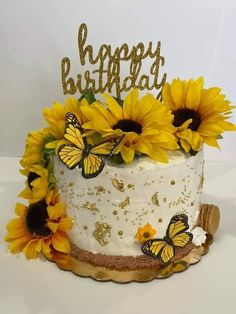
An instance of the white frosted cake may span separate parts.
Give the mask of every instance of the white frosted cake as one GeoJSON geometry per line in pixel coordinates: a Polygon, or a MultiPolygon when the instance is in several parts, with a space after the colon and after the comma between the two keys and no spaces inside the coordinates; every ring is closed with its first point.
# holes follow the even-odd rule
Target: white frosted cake
{"type": "Polygon", "coordinates": [[[139,244],[135,238],[138,228],[149,223],[158,233],[158,237],[163,238],[166,234],[167,227],[172,217],[179,214],[187,214],[190,232],[195,226],[198,218],[203,180],[203,151],[194,156],[189,156],[181,152],[171,152],[168,164],[159,163],[144,157],[137,160],[129,165],[116,165],[107,162],[102,173],[91,181],[80,176],[77,169],[70,171],[56,157],[55,162],[55,176],[57,180],[57,185],[63,201],[67,204],[67,214],[74,220],[74,226],[68,233],[71,242],[78,247],[91,252],[109,255],[138,256],[142,254],[139,244]]]}

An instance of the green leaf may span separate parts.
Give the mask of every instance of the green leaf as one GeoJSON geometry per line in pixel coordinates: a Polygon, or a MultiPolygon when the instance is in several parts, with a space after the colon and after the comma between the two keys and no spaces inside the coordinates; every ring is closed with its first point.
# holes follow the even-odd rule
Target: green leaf
{"type": "Polygon", "coordinates": [[[53,155],[55,154],[55,150],[53,148],[49,148],[51,149],[45,147],[47,144],[57,139],[51,135],[49,135],[44,138],[44,140],[43,145],[41,149],[41,162],[44,167],[48,165],[49,160],[49,156],[53,155]]]}
{"type": "Polygon", "coordinates": [[[48,179],[49,187],[54,187],[56,184],[56,179],[54,175],[54,165],[53,158],[51,157],[49,157],[49,160],[47,168],[49,172],[48,179]]]}
{"type": "Polygon", "coordinates": [[[124,161],[120,153],[119,154],[115,154],[110,157],[111,161],[117,164],[123,164],[124,162],[124,161]]]}
{"type": "Polygon", "coordinates": [[[195,151],[191,149],[189,152],[191,156],[193,156],[197,155],[198,151],[195,151]]]}
{"type": "Polygon", "coordinates": [[[93,92],[92,93],[92,89],[91,88],[87,90],[79,99],[79,101],[80,101],[85,98],[88,102],[90,104],[91,104],[96,101],[96,99],[93,92]]]}
{"type": "Polygon", "coordinates": [[[123,100],[119,98],[114,97],[118,104],[122,107],[123,107],[124,100],[123,100]]]}

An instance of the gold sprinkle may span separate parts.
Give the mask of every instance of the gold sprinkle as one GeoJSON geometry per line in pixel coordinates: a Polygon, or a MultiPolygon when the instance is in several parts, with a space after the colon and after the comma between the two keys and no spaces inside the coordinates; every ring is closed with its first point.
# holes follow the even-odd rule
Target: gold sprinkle
{"type": "Polygon", "coordinates": [[[100,210],[96,207],[96,203],[90,203],[87,201],[86,203],[81,206],[81,208],[87,209],[95,215],[97,211],[98,213],[99,211],[100,210]]]}
{"type": "Polygon", "coordinates": [[[191,202],[191,206],[194,206],[194,202],[191,202]]]}
{"type": "Polygon", "coordinates": [[[96,191],[96,196],[100,195],[101,193],[105,193],[106,191],[106,189],[102,186],[97,186],[95,187],[96,191]]]}
{"type": "Polygon", "coordinates": [[[160,217],[158,221],[160,222],[158,223],[160,223],[164,222],[163,221],[162,217],[161,219],[160,217]]]}
{"type": "Polygon", "coordinates": [[[116,215],[119,213],[115,210],[114,212],[113,210],[113,214],[116,215]]]}
{"type": "Polygon", "coordinates": [[[171,182],[171,185],[175,185],[176,183],[173,179],[171,182]]]}
{"type": "Polygon", "coordinates": [[[134,184],[128,184],[127,187],[133,189],[134,189],[135,185],[134,187],[134,184]]]}
{"type": "Polygon", "coordinates": [[[111,226],[109,224],[102,222],[96,222],[95,225],[95,230],[93,232],[93,236],[98,242],[101,246],[105,246],[109,243],[109,239],[111,236],[111,226]]]}
{"type": "Polygon", "coordinates": [[[151,198],[151,201],[154,205],[159,206],[161,205],[159,203],[158,192],[157,192],[153,194],[151,198]]]}
{"type": "Polygon", "coordinates": [[[69,183],[70,188],[71,187],[75,184],[71,182],[72,183],[69,183]]]}
{"type": "Polygon", "coordinates": [[[130,204],[130,198],[131,197],[127,196],[124,201],[120,202],[118,206],[119,208],[123,209],[128,205],[130,204]]]}
{"type": "Polygon", "coordinates": [[[124,182],[121,180],[119,180],[115,178],[113,178],[112,181],[113,186],[114,186],[118,191],[123,192],[125,191],[124,186],[124,182]]]}
{"type": "Polygon", "coordinates": [[[88,228],[85,224],[83,227],[84,230],[87,230],[88,228]]]}
{"type": "Polygon", "coordinates": [[[64,171],[63,170],[59,172],[61,173],[59,174],[64,175],[64,171]]]}
{"type": "Polygon", "coordinates": [[[122,236],[123,235],[123,231],[121,229],[119,232],[118,230],[118,235],[122,236]]]}

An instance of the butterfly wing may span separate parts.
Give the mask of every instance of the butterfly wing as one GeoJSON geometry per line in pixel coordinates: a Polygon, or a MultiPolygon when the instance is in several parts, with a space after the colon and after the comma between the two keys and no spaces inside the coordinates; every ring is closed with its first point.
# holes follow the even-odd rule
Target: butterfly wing
{"type": "Polygon", "coordinates": [[[187,215],[181,214],[183,215],[177,215],[172,218],[168,227],[167,232],[167,236],[171,241],[175,247],[183,247],[189,243],[192,239],[192,234],[186,231],[189,227],[188,223],[188,219],[187,215]]]}
{"type": "Polygon", "coordinates": [[[177,215],[173,217],[170,222],[167,231],[167,237],[170,239],[174,238],[176,235],[185,231],[189,228],[188,221],[188,217],[185,215],[177,215]]]}
{"type": "Polygon", "coordinates": [[[173,245],[176,247],[183,247],[187,245],[192,240],[193,236],[192,234],[188,232],[184,232],[184,233],[179,234],[175,236],[172,240],[173,245]]]}
{"type": "Polygon", "coordinates": [[[58,155],[60,159],[69,169],[74,169],[78,164],[79,166],[81,162],[83,157],[83,150],[73,145],[69,144],[64,144],[60,146],[58,150],[58,155]]]}
{"type": "Polygon", "coordinates": [[[82,136],[82,128],[78,120],[75,115],[69,112],[66,115],[66,124],[64,137],[71,143],[82,150],[84,150],[86,142],[86,141],[82,136]]]}
{"type": "Polygon", "coordinates": [[[99,156],[94,154],[90,152],[88,155],[89,156],[84,157],[83,162],[82,169],[82,173],[83,177],[87,179],[96,177],[99,173],[100,174],[103,169],[105,164],[104,159],[102,156],[99,156]]]}
{"type": "Polygon", "coordinates": [[[162,263],[167,263],[174,257],[175,253],[174,247],[173,246],[166,243],[166,244],[163,248],[160,254],[161,260],[164,262],[162,263]]]}
{"type": "Polygon", "coordinates": [[[161,239],[152,239],[154,240],[149,240],[143,243],[141,247],[141,249],[143,253],[152,257],[155,258],[155,259],[160,257],[160,254],[162,250],[165,246],[167,242],[161,239]]]}
{"type": "Polygon", "coordinates": [[[111,156],[114,152],[123,139],[124,137],[125,136],[122,136],[114,138],[107,140],[106,140],[93,146],[90,151],[92,153],[98,155],[107,156],[111,156]]]}

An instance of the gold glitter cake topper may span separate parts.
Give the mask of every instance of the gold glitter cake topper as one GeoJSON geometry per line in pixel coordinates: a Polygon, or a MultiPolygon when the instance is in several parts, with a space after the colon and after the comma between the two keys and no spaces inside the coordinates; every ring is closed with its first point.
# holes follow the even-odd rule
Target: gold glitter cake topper
{"type": "MultiPolygon", "coordinates": [[[[137,88],[141,90],[155,90],[159,91],[158,98],[161,94],[161,90],[166,80],[166,73],[163,74],[161,80],[159,77],[160,66],[164,66],[165,61],[164,57],[160,54],[161,45],[160,41],[157,42],[155,48],[153,43],[149,42],[146,48],[141,42],[131,48],[125,43],[113,49],[109,44],[102,44],[99,49],[97,55],[94,54],[92,45],[86,44],[88,32],[87,25],[83,23],[80,25],[78,33],[78,41],[79,57],[81,66],[86,66],[86,56],[90,65],[98,65],[96,69],[91,71],[87,70],[82,74],[78,74],[76,82],[70,75],[71,63],[69,57],[64,57],[61,62],[61,74],[63,90],[64,94],[74,95],[77,91],[81,94],[83,94],[90,89],[94,94],[107,92],[111,93],[114,88],[117,98],[120,98],[122,92],[127,92],[133,88],[137,88]],[[121,79],[122,62],[129,62],[129,75],[121,79]],[[151,59],[151,64],[148,75],[142,73],[143,60],[151,59]]],[[[126,63],[124,68],[127,68],[126,63]]]]}

